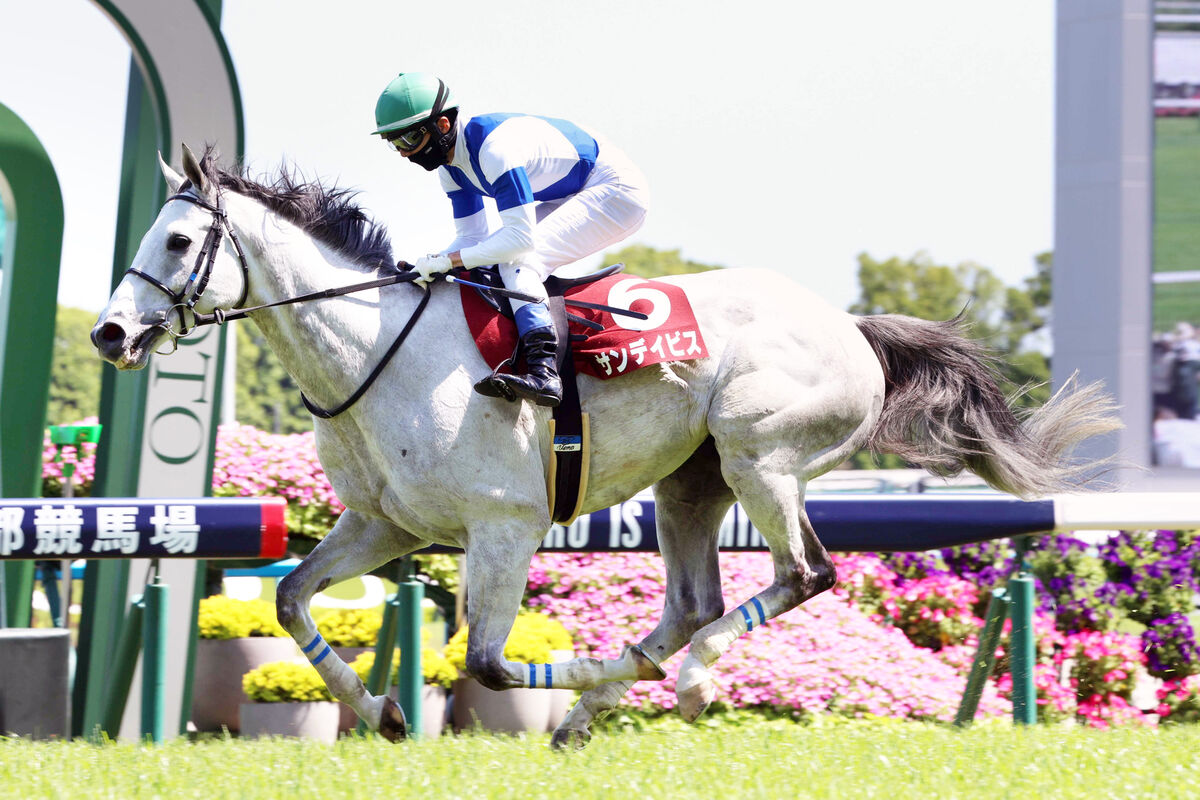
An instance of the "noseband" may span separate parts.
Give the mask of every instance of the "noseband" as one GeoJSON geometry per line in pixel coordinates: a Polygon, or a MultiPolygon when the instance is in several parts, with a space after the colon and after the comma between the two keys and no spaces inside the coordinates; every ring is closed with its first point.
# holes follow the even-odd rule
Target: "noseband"
{"type": "Polygon", "coordinates": [[[229,222],[222,195],[218,188],[216,195],[217,201],[215,207],[194,194],[185,192],[172,195],[167,201],[184,200],[212,213],[212,220],[190,275],[182,289],[176,292],[155,277],[133,267],[126,270],[126,274],[133,275],[146,281],[167,295],[174,304],[163,313],[163,319],[154,326],[164,331],[171,341],[173,349],[159,354],[172,354],[178,346],[178,340],[192,333],[198,327],[197,314],[194,308],[208,286],[223,236],[228,235],[234,247],[242,271],[243,285],[239,300],[232,308],[241,309],[247,300],[249,285],[249,266],[236,232],[229,222]],[[178,314],[179,330],[175,330],[169,319],[172,310],[178,314]]]}

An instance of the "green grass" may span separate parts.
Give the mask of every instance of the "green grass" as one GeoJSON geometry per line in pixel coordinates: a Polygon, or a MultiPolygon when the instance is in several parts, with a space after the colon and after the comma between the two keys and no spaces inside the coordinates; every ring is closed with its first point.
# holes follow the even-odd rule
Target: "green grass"
{"type": "MultiPolygon", "coordinates": [[[[1160,118],[1155,121],[1155,164],[1154,272],[1200,270],[1200,121],[1196,118],[1160,118]]],[[[1160,284],[1154,288],[1154,330],[1159,331],[1169,330],[1179,321],[1200,322],[1200,283],[1160,284]]]]}
{"type": "Polygon", "coordinates": [[[662,725],[641,732],[621,731],[597,735],[584,751],[564,754],[548,750],[548,736],[515,738],[474,735],[392,745],[377,739],[343,740],[332,746],[297,741],[177,740],[164,745],[58,743],[0,740],[0,797],[27,798],[363,798],[386,797],[457,798],[706,798],[979,798],[1020,797],[1087,798],[1192,798],[1200,796],[1200,726],[1101,731],[1067,727],[1015,728],[1007,722],[984,723],[965,730],[919,723],[809,724],[775,721],[741,725],[662,725]]]}

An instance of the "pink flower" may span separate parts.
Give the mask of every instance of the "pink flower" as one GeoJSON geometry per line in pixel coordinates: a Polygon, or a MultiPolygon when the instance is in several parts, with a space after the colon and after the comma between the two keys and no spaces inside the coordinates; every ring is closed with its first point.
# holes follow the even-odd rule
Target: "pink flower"
{"type": "MultiPolygon", "coordinates": [[[[945,720],[952,719],[962,692],[966,672],[948,664],[931,651],[913,646],[897,628],[879,626],[846,599],[869,581],[847,569],[847,564],[863,564],[866,574],[882,574],[878,560],[857,556],[838,560],[841,582],[835,591],[822,595],[737,639],[713,668],[720,701],[739,707],[764,706],[801,713],[871,714],[945,720]]],[[[661,613],[664,587],[661,558],[648,554],[577,555],[548,554],[535,557],[534,574],[554,575],[554,586],[566,589],[561,592],[531,583],[531,603],[549,611],[571,629],[584,655],[614,658],[624,645],[645,635],[661,613]]],[[[721,554],[726,606],[730,610],[772,582],[773,574],[768,554],[721,554]]],[[[636,706],[669,709],[675,706],[673,670],[681,655],[667,662],[668,678],[662,682],[636,684],[626,701],[636,706]]],[[[1010,714],[1009,706],[989,686],[980,709],[982,715],[1010,714]]]]}

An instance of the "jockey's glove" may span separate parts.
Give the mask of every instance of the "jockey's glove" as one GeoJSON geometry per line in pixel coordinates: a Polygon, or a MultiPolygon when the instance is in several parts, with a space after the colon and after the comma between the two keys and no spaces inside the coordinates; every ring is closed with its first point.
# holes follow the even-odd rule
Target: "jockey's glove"
{"type": "Polygon", "coordinates": [[[413,266],[420,276],[414,282],[423,287],[433,280],[439,275],[447,272],[453,267],[449,255],[442,255],[430,254],[419,258],[413,266]]]}

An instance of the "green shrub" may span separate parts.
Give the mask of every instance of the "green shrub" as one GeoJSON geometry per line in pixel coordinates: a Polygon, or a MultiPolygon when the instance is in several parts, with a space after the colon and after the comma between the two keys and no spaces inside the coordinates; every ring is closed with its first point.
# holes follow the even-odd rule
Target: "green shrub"
{"type": "MultiPolygon", "coordinates": [[[[443,654],[432,648],[423,648],[422,653],[422,670],[424,683],[447,688],[458,678],[459,672],[443,654]]],[[[367,681],[375,660],[375,651],[368,651],[358,655],[350,666],[362,681],[367,681]]],[[[398,647],[394,652],[388,685],[399,684],[400,651],[398,647]]]]}
{"type": "Polygon", "coordinates": [[[1192,676],[1185,678],[1165,681],[1157,693],[1159,704],[1155,711],[1160,715],[1160,722],[1166,724],[1186,723],[1193,724],[1200,723],[1200,678],[1192,676]]]}
{"type": "Polygon", "coordinates": [[[446,554],[417,554],[411,557],[417,573],[426,577],[434,584],[443,588],[449,593],[454,594],[458,592],[460,586],[457,556],[446,554]]]}
{"type": "MultiPolygon", "coordinates": [[[[561,624],[547,616],[536,613],[523,613],[517,617],[504,649],[504,658],[519,663],[548,663],[552,650],[574,650],[571,636],[561,624]]],[[[467,647],[468,627],[464,625],[448,642],[444,652],[451,665],[458,671],[464,670],[467,647]]]]}
{"type": "Polygon", "coordinates": [[[331,701],[332,697],[316,669],[308,662],[278,661],[264,664],[246,673],[243,677],[243,690],[253,702],[298,702],[331,701]]]}
{"type": "Polygon", "coordinates": [[[439,686],[447,689],[459,676],[459,671],[442,652],[430,649],[424,649],[422,659],[423,678],[426,684],[439,686]]]}
{"type": "Polygon", "coordinates": [[[339,609],[322,616],[317,622],[318,631],[329,645],[337,647],[357,647],[372,646],[376,644],[382,621],[382,613],[376,609],[339,609]]]}
{"type": "Polygon", "coordinates": [[[1128,590],[1113,593],[1112,600],[1132,619],[1146,627],[1177,614],[1189,615],[1195,609],[1196,570],[1200,568],[1200,563],[1191,563],[1190,555],[1194,550],[1197,531],[1124,531],[1106,542],[1101,551],[1108,581],[1128,590]]]}
{"type": "Polygon", "coordinates": [[[1092,553],[1087,543],[1066,534],[1054,534],[1038,538],[1037,548],[1030,553],[1030,564],[1040,584],[1039,591],[1052,600],[1059,630],[1065,632],[1085,630],[1111,631],[1119,628],[1126,617],[1105,595],[1105,587],[1108,580],[1103,560],[1092,553]]]}
{"type": "Polygon", "coordinates": [[[206,639],[229,639],[249,637],[288,637],[287,633],[277,622],[275,606],[263,600],[241,601],[222,595],[215,595],[200,600],[198,617],[199,637],[206,639]]]}

